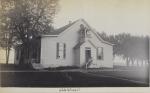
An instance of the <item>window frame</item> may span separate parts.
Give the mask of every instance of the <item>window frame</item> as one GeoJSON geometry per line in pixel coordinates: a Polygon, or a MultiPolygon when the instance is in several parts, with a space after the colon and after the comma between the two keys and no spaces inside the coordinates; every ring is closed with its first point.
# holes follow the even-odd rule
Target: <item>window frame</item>
{"type": "Polygon", "coordinates": [[[86,37],[91,38],[92,36],[91,35],[91,31],[90,33],[89,29],[86,29],[86,37]]]}
{"type": "Polygon", "coordinates": [[[66,57],[66,43],[58,42],[56,44],[56,59],[65,59],[66,57]],[[63,44],[62,45],[62,46],[59,45],[63,44]],[[60,55],[61,54],[63,55],[60,55]]]}
{"type": "Polygon", "coordinates": [[[104,48],[103,47],[97,47],[97,59],[100,60],[104,60],[104,48]],[[99,48],[101,49],[101,53],[99,55],[99,48]]]}

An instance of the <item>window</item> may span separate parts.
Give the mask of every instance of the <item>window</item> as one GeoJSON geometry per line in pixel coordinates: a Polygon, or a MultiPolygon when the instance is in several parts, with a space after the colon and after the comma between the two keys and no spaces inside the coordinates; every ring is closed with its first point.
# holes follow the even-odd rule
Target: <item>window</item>
{"type": "Polygon", "coordinates": [[[97,59],[99,60],[103,60],[103,48],[102,47],[98,47],[97,50],[97,59]]]}
{"type": "Polygon", "coordinates": [[[86,36],[89,38],[91,38],[91,34],[89,30],[87,28],[86,31],[86,36]]]}
{"type": "Polygon", "coordinates": [[[57,48],[56,51],[56,58],[59,59],[65,59],[66,57],[66,44],[64,43],[57,43],[56,48],[57,48]]]}
{"type": "Polygon", "coordinates": [[[80,26],[80,31],[81,33],[80,34],[82,38],[89,37],[87,38],[91,38],[91,34],[89,29],[82,24],[80,26]]]}

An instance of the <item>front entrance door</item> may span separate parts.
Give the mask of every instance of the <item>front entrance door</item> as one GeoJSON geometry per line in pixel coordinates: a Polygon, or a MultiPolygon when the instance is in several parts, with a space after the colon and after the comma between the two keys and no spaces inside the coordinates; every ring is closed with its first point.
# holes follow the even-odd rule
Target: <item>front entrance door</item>
{"type": "Polygon", "coordinates": [[[86,48],[85,51],[85,61],[88,62],[91,57],[91,48],[86,48]]]}

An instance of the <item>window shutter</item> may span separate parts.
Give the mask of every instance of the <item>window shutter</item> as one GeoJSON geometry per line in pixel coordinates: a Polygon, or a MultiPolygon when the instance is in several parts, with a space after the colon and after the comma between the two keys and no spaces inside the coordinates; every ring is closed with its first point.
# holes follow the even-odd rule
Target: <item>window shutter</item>
{"type": "Polygon", "coordinates": [[[66,44],[64,42],[64,50],[63,54],[64,52],[63,57],[65,60],[66,56],[66,44]]]}
{"type": "Polygon", "coordinates": [[[102,61],[104,59],[103,48],[102,46],[102,52],[101,50],[102,57],[102,61]]]}
{"type": "Polygon", "coordinates": [[[58,60],[59,56],[59,43],[57,43],[56,48],[57,48],[56,51],[56,57],[58,60]]]}
{"type": "Polygon", "coordinates": [[[98,48],[96,48],[97,52],[96,50],[97,54],[96,55],[97,57],[98,60],[98,48]]]}

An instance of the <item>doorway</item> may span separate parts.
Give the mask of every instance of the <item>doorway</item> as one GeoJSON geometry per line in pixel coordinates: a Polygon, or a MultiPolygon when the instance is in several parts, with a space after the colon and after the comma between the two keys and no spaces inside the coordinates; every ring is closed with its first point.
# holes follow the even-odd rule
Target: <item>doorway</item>
{"type": "Polygon", "coordinates": [[[88,62],[91,57],[91,48],[85,48],[85,61],[88,62]]]}

